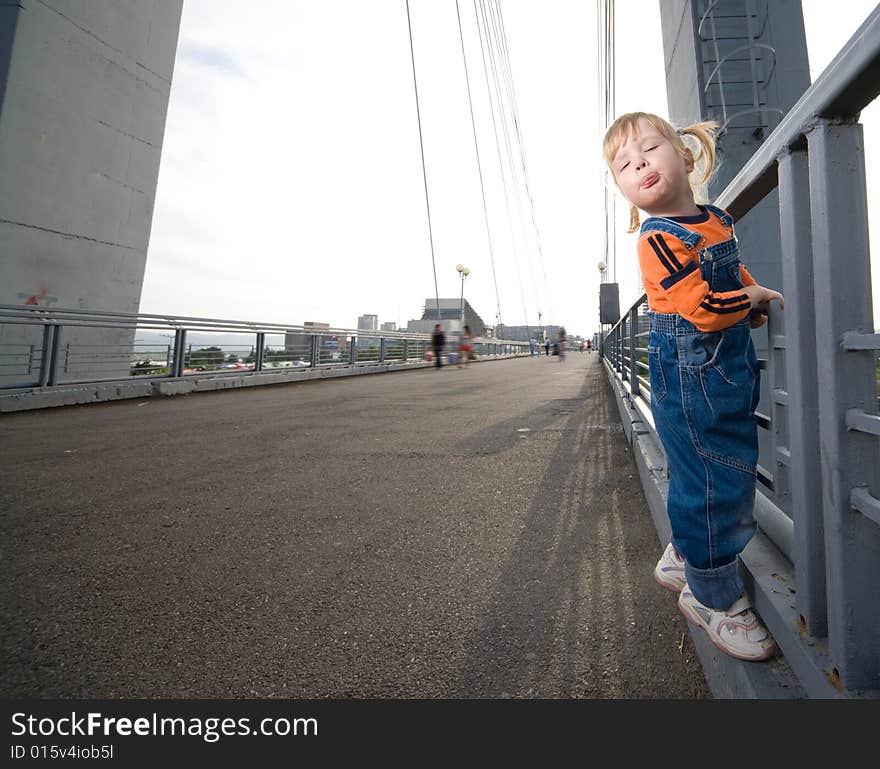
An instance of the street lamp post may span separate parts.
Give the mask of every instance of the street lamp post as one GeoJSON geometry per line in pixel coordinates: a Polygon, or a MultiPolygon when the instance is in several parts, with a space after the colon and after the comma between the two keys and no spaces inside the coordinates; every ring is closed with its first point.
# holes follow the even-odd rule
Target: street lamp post
{"type": "Polygon", "coordinates": [[[469,276],[469,269],[462,264],[458,264],[456,268],[460,275],[461,279],[461,288],[460,311],[460,319],[463,329],[464,323],[464,314],[463,299],[464,281],[468,274],[469,276]]]}

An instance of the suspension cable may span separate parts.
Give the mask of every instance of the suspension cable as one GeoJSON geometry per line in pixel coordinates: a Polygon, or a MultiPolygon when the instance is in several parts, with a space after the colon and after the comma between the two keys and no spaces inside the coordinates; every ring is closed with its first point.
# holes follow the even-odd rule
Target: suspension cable
{"type": "Polygon", "coordinates": [[[494,286],[496,297],[496,318],[498,327],[502,325],[502,319],[492,239],[487,210],[486,196],[479,148],[476,131],[472,97],[465,51],[459,4],[459,0],[456,0],[456,10],[460,35],[463,62],[466,81],[469,105],[481,191],[484,216],[494,286]]]}
{"type": "Polygon", "coordinates": [[[512,108],[514,129],[517,141],[522,169],[526,196],[528,200],[532,225],[535,233],[535,241],[543,282],[546,300],[552,318],[553,312],[550,286],[547,277],[540,237],[530,186],[523,140],[520,127],[520,119],[513,77],[512,68],[501,6],[499,0],[495,0],[497,11],[497,22],[499,39],[505,70],[510,103],[512,108]]]}
{"type": "Polygon", "coordinates": [[[409,0],[405,0],[406,6],[413,75],[421,157],[427,216],[429,238],[435,288],[435,295],[438,323],[441,317],[435,253],[432,230],[432,224],[428,191],[425,157],[420,112],[412,33],[409,0]]]}
{"type": "Polygon", "coordinates": [[[487,27],[487,38],[490,42],[489,52],[495,85],[502,107],[501,118],[505,142],[505,151],[514,187],[514,195],[523,245],[525,264],[528,269],[528,275],[534,298],[537,314],[541,313],[537,282],[535,281],[532,261],[529,257],[530,247],[522,204],[519,177],[513,156],[513,144],[509,125],[508,110],[511,118],[515,120],[511,95],[508,87],[499,33],[490,0],[482,0],[487,27]],[[506,98],[508,111],[503,108],[502,93],[506,98]],[[495,45],[491,45],[493,32],[495,45]]]}
{"type": "Polygon", "coordinates": [[[505,153],[510,171],[514,197],[523,243],[525,264],[528,269],[530,284],[532,288],[537,312],[541,314],[540,303],[534,278],[532,263],[528,256],[529,246],[520,194],[520,188],[517,170],[513,158],[512,142],[507,110],[504,104],[504,97],[507,96],[507,106],[512,115],[512,105],[509,93],[506,88],[502,88],[503,70],[503,61],[500,49],[499,35],[493,22],[490,26],[491,8],[487,0],[481,0],[486,28],[490,66],[493,74],[493,79],[499,104],[500,119],[504,141],[505,153]],[[494,33],[495,43],[493,47],[492,33],[494,33]],[[497,57],[495,51],[496,46],[498,50],[497,57]]]}
{"type": "MultiPolygon", "coordinates": [[[[615,117],[615,85],[614,16],[614,0],[597,0],[597,34],[599,39],[597,48],[598,64],[597,71],[598,77],[600,130],[603,135],[615,117]]],[[[603,191],[604,225],[602,249],[605,264],[611,266],[612,282],[616,282],[616,197],[611,187],[608,169],[603,162],[601,178],[603,191]]]]}
{"type": "MultiPolygon", "coordinates": [[[[510,233],[524,316],[524,322],[528,330],[529,326],[518,255],[516,240],[513,230],[512,218],[509,197],[503,163],[498,128],[489,76],[486,61],[486,48],[483,37],[483,30],[480,25],[479,19],[482,12],[490,60],[496,85],[496,94],[499,110],[499,119],[502,123],[502,136],[507,137],[504,127],[503,102],[495,70],[488,25],[483,7],[478,10],[477,0],[474,0],[475,14],[478,20],[478,32],[480,40],[482,61],[492,119],[495,140],[510,233]]],[[[511,164],[511,172],[515,171],[511,164]]],[[[509,138],[507,144],[509,152],[509,138]]]]}

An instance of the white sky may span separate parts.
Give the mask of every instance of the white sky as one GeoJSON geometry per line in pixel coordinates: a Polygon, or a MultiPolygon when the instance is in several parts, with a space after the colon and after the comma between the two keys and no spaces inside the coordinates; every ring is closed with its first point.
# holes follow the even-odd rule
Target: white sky
{"type": "MultiPolygon", "coordinates": [[[[352,329],[359,314],[378,313],[380,322],[416,319],[434,288],[404,0],[258,0],[259,15],[230,0],[185,0],[140,311],[297,324],[314,320],[352,329]]],[[[486,192],[502,319],[507,325],[536,324],[539,308],[545,323],[562,323],[574,334],[597,331],[601,206],[595,3],[579,0],[501,0],[532,197],[543,257],[539,261],[527,199],[521,197],[522,219],[512,196],[513,238],[507,218],[472,2],[459,0],[486,192]]],[[[461,288],[456,263],[470,267],[464,294],[487,324],[495,322],[496,298],[484,219],[454,0],[410,0],[439,294],[458,298],[461,288]]],[[[617,114],[638,109],[667,114],[658,0],[616,0],[617,114]]],[[[867,0],[802,0],[813,80],[876,5],[867,0]]],[[[619,226],[616,280],[621,284],[622,310],[640,294],[632,241],[619,226]]],[[[874,104],[863,113],[869,169],[874,148],[874,104]]],[[[880,301],[880,269],[874,269],[875,307],[880,301]]],[[[869,201],[880,199],[874,188],[869,175],[869,201]]]]}

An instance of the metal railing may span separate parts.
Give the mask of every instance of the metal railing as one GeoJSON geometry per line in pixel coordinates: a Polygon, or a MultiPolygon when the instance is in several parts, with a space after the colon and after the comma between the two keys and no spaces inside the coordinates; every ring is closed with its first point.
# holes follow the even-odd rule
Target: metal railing
{"type": "MultiPolygon", "coordinates": [[[[784,312],[771,308],[762,367],[762,395],[758,417],[761,439],[755,516],[762,532],[782,554],[781,569],[762,575],[744,558],[759,609],[808,696],[875,696],[880,694],[880,602],[875,595],[880,578],[880,421],[878,414],[878,354],[880,338],[873,327],[864,152],[858,113],[880,93],[880,10],[879,6],[787,115],[715,202],[740,219],[773,190],[778,188],[784,312]]],[[[644,294],[604,336],[603,352],[607,367],[631,408],[637,410],[654,438],[647,364],[648,319],[644,294]]]]}
{"type": "MultiPolygon", "coordinates": [[[[301,369],[334,368],[414,363],[425,359],[431,340],[430,334],[326,328],[269,323],[148,314],[132,314],[0,304],[0,391],[126,381],[132,377],[157,379],[252,375],[301,369]]],[[[528,342],[488,338],[474,339],[474,351],[479,359],[528,354],[528,342]]]]}

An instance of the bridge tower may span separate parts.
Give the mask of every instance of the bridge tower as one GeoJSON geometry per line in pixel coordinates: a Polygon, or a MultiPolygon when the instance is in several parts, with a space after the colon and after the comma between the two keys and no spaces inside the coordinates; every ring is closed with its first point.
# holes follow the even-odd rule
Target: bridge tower
{"type": "MultiPolygon", "coordinates": [[[[795,0],[660,0],[669,117],[677,126],[711,118],[720,124],[718,147],[720,168],[708,187],[707,197],[712,200],[724,189],[810,85],[808,60],[801,2],[795,0]]],[[[782,288],[779,229],[778,197],[775,191],[736,225],[746,264],[757,281],[774,288],[782,288]]]]}
{"type": "MultiPolygon", "coordinates": [[[[0,304],[28,304],[128,312],[138,312],[145,267],[167,110],[183,0],[116,0],[111,3],[69,3],[58,0],[22,0],[0,7],[0,304]]],[[[29,341],[4,338],[1,342],[29,341]]]]}

